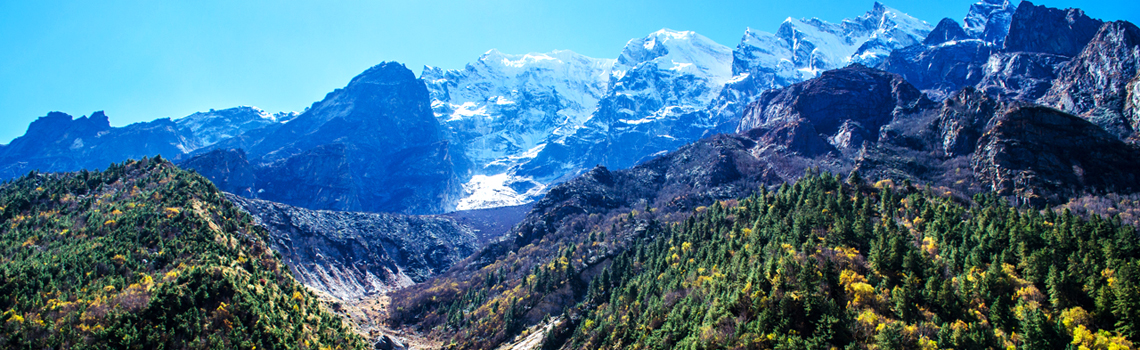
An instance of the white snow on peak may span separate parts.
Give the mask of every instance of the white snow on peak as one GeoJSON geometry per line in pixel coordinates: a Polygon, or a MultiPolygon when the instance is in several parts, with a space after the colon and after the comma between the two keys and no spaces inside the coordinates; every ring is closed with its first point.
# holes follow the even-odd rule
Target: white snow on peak
{"type": "Polygon", "coordinates": [[[891,51],[921,42],[933,28],[931,24],[876,2],[872,10],[859,17],[846,19],[836,25],[816,18],[804,19],[786,18],[775,34],[748,29],[736,50],[736,75],[761,71],[772,74],[773,88],[815,77],[822,71],[844,67],[852,63],[875,66],[888,56],[891,51]]]}
{"type": "MultiPolygon", "coordinates": [[[[615,59],[600,59],[562,50],[544,53],[508,54],[492,49],[462,69],[453,71],[426,66],[421,77],[427,86],[432,99],[432,108],[442,125],[451,144],[458,146],[474,166],[469,170],[473,177],[464,187],[465,193],[459,204],[460,209],[466,209],[521,204],[534,199],[535,193],[527,189],[520,192],[505,184],[529,183],[530,179],[505,175],[507,170],[534,157],[535,150],[559,135],[559,130],[572,130],[582,126],[594,110],[607,89],[615,59]]],[[[545,187],[535,183],[539,187],[523,186],[540,192],[545,187]]]]}
{"type": "Polygon", "coordinates": [[[633,39],[628,42],[614,65],[611,81],[612,86],[611,93],[637,96],[663,101],[666,108],[670,105],[704,105],[713,99],[720,91],[724,84],[732,79],[733,50],[693,31],[679,31],[668,29],[661,29],[641,38],[633,39]],[[671,96],[672,92],[656,88],[656,84],[637,84],[638,80],[659,79],[667,83],[671,80],[700,82],[703,87],[696,96],[671,96]],[[654,74],[634,74],[634,72],[656,71],[654,74]]]}
{"type": "Polygon", "coordinates": [[[590,159],[558,152],[587,152],[579,149],[611,137],[629,141],[628,133],[648,133],[650,139],[687,142],[704,130],[721,127],[765,89],[790,85],[819,75],[822,71],[844,67],[854,62],[874,67],[893,50],[921,42],[933,26],[890,7],[877,3],[866,14],[834,24],[817,19],[786,19],[775,34],[747,29],[735,50],[692,31],[662,29],[628,41],[616,59],[591,58],[567,50],[543,53],[509,54],[491,49],[460,71],[426,67],[421,75],[431,94],[433,110],[445,129],[452,144],[460,148],[472,166],[458,208],[465,209],[521,204],[539,197],[551,182],[577,171],[590,159]]]}
{"type": "Polygon", "coordinates": [[[980,39],[1000,45],[1004,42],[1004,38],[1008,33],[1013,14],[1016,11],[1017,5],[1013,4],[1008,0],[983,0],[971,5],[969,12],[963,20],[963,28],[966,33],[972,37],[980,39]]]}
{"type": "Polygon", "coordinates": [[[658,69],[673,71],[707,79],[715,85],[721,85],[731,77],[732,52],[730,48],[692,31],[677,31],[669,29],[660,29],[643,38],[629,40],[614,67],[614,78],[620,79],[631,70],[647,64],[656,65],[658,69]]]}

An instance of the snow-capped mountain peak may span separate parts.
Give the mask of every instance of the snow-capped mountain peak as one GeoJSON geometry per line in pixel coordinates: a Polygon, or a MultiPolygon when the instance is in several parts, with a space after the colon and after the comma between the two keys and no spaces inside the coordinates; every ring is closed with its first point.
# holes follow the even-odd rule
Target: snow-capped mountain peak
{"type": "Polygon", "coordinates": [[[858,17],[846,19],[836,25],[816,18],[788,18],[781,23],[775,34],[748,28],[733,54],[732,72],[733,76],[717,99],[708,106],[714,122],[722,124],[739,117],[745,104],[753,100],[766,90],[786,86],[816,77],[823,71],[844,67],[853,63],[875,66],[887,58],[893,50],[919,43],[934,29],[931,25],[895,9],[876,2],[871,10],[858,17]]]}
{"type": "Polygon", "coordinates": [[[433,97],[432,107],[454,145],[469,163],[461,208],[466,209],[522,203],[542,194],[549,184],[597,163],[621,169],[712,132],[723,131],[745,102],[769,88],[780,87],[815,77],[823,71],[857,63],[873,66],[886,57],[891,50],[921,42],[933,27],[898,10],[877,3],[863,15],[834,24],[817,19],[787,19],[775,34],[748,29],[735,50],[692,31],[662,29],[628,41],[616,59],[596,59],[568,51],[514,55],[491,49],[460,71],[426,67],[421,76],[433,97]]]}
{"type": "Polygon", "coordinates": [[[731,66],[732,54],[731,49],[693,31],[678,31],[665,28],[654,32],[643,38],[631,39],[625,46],[614,67],[614,77],[619,80],[630,70],[645,64],[655,64],[659,69],[675,71],[709,78],[721,84],[731,76],[731,66]]]}
{"type": "MultiPolygon", "coordinates": [[[[791,58],[799,69],[810,72],[812,77],[824,70],[838,68],[853,63],[859,63],[870,66],[876,65],[888,56],[891,50],[919,43],[933,29],[931,25],[899,11],[876,2],[871,10],[859,17],[844,20],[838,24],[829,23],[817,18],[803,19],[787,18],[775,35],[787,42],[786,46],[795,54],[791,58]]],[[[767,43],[772,40],[760,40],[767,43]]]]}
{"type": "Polygon", "coordinates": [[[970,37],[981,39],[987,42],[993,43],[999,46],[1004,42],[1005,37],[1008,33],[1011,20],[1017,6],[1013,4],[1008,0],[982,0],[972,5],[967,15],[963,21],[963,29],[970,37]]]}
{"type": "Polygon", "coordinates": [[[465,209],[523,203],[541,193],[542,188],[533,188],[538,184],[525,178],[502,176],[506,170],[534,157],[532,150],[540,149],[550,138],[571,133],[588,119],[607,89],[615,59],[599,59],[564,50],[516,55],[489,50],[463,69],[454,71],[426,66],[421,76],[427,86],[432,99],[432,107],[450,142],[471,163],[460,172],[470,175],[470,181],[464,187],[466,198],[459,203],[459,209],[465,209]]]}

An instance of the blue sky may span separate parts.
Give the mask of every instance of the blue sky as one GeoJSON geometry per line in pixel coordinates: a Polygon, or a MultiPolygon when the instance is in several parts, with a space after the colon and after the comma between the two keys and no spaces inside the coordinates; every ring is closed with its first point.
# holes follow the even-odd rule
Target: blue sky
{"type": "MultiPolygon", "coordinates": [[[[874,1],[745,1],[483,0],[461,1],[419,0],[410,1],[356,0],[311,1],[178,1],[42,1],[0,0],[0,144],[24,133],[29,122],[54,110],[80,116],[104,109],[115,126],[165,117],[177,118],[199,111],[252,104],[271,112],[302,110],[374,64],[397,60],[419,74],[423,65],[459,69],[492,47],[506,53],[544,52],[564,48],[595,57],[616,57],[627,41],[662,28],[694,31],[733,48],[747,27],[773,32],[786,17],[817,17],[833,23],[865,13],[874,1]]],[[[1129,1],[1083,1],[1061,0],[1034,2],[1053,7],[1080,7],[1095,19],[1140,21],[1140,7],[1129,1]]],[[[933,24],[945,16],[960,20],[974,1],[886,1],[882,2],[933,24]]]]}

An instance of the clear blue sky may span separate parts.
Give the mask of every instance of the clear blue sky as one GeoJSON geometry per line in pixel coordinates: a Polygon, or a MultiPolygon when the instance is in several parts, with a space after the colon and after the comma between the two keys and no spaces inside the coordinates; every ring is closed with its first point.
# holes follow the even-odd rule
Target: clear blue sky
{"type": "MultiPolygon", "coordinates": [[[[824,1],[802,0],[764,1],[477,0],[465,1],[413,0],[254,1],[174,0],[104,1],[0,0],[0,144],[24,133],[29,122],[53,110],[80,116],[104,109],[115,126],[164,117],[176,118],[200,111],[252,104],[271,112],[301,110],[371,66],[384,61],[399,61],[419,74],[423,65],[459,69],[493,47],[510,54],[568,49],[593,57],[616,57],[627,40],[661,29],[692,30],[733,48],[747,27],[773,32],[786,17],[816,17],[832,22],[864,14],[874,1],[824,1]]],[[[1060,0],[1034,2],[1054,7],[1080,7],[1095,19],[1140,21],[1139,7],[1132,1],[1090,1],[1060,0]]],[[[945,16],[960,20],[974,1],[887,1],[883,3],[933,24],[945,16]]]]}

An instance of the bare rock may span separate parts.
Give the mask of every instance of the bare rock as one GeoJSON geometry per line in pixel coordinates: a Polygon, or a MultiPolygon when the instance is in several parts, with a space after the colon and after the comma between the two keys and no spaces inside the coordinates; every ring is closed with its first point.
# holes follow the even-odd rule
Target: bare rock
{"type": "Polygon", "coordinates": [[[1117,21],[1105,23],[1081,53],[1061,69],[1051,88],[1040,100],[1041,104],[1049,105],[1080,116],[1102,127],[1121,138],[1127,138],[1140,127],[1140,119],[1124,115],[1129,96],[1129,84],[1135,79],[1140,68],[1140,29],[1128,22],[1117,21]]]}

